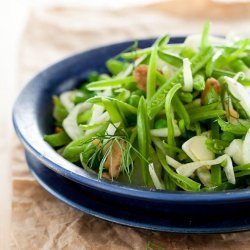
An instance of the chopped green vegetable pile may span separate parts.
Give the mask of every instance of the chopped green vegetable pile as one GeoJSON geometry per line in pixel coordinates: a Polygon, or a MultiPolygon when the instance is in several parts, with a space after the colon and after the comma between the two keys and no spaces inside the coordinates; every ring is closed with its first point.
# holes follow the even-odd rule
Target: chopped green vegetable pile
{"type": "Polygon", "coordinates": [[[107,178],[134,185],[166,190],[205,191],[215,191],[250,187],[250,88],[250,40],[234,37],[222,38],[209,35],[210,24],[206,22],[201,35],[192,35],[187,37],[183,44],[169,44],[169,35],[158,38],[151,47],[139,49],[136,42],[132,46],[115,57],[110,59],[105,63],[110,74],[91,73],[86,81],[80,88],[65,92],[58,96],[53,97],[54,104],[55,134],[45,135],[44,139],[66,159],[82,167],[87,171],[97,173],[100,178],[107,178]]]}

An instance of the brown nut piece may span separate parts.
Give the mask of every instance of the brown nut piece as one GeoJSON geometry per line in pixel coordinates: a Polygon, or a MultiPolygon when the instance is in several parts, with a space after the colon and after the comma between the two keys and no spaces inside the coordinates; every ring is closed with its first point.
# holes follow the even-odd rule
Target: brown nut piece
{"type": "Polygon", "coordinates": [[[232,102],[230,98],[226,98],[225,103],[226,116],[228,121],[230,122],[237,121],[235,120],[239,119],[239,114],[234,108],[232,102]]]}
{"type": "Polygon", "coordinates": [[[205,89],[202,91],[201,96],[201,103],[204,103],[204,101],[208,92],[209,92],[210,88],[214,88],[215,92],[218,94],[220,93],[221,89],[221,87],[219,81],[214,78],[211,78],[207,79],[205,86],[205,89]]]}
{"type": "Polygon", "coordinates": [[[112,178],[118,177],[120,170],[120,165],[122,157],[122,149],[124,148],[125,144],[123,141],[118,141],[120,142],[115,141],[112,146],[112,152],[108,155],[106,160],[104,164],[104,167],[109,170],[109,174],[111,177],[112,178]]]}
{"type": "Polygon", "coordinates": [[[147,79],[148,66],[144,64],[142,64],[140,65],[134,69],[133,74],[134,77],[136,81],[138,88],[144,91],[146,91],[147,79]]]}
{"type": "Polygon", "coordinates": [[[231,122],[235,121],[239,119],[239,114],[236,110],[235,111],[233,107],[231,107],[230,106],[229,111],[226,115],[229,122],[231,122]]]}

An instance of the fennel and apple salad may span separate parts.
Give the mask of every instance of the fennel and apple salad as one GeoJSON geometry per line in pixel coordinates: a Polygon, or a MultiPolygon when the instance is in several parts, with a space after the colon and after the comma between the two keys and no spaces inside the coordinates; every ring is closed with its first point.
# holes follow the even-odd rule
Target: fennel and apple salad
{"type": "Polygon", "coordinates": [[[231,36],[226,38],[216,37],[209,34],[210,24],[206,22],[201,35],[189,35],[182,44],[169,44],[169,36],[165,35],[157,39],[150,48],[139,49],[136,41],[132,46],[115,57],[110,59],[105,63],[110,74],[100,74],[92,72],[82,86],[78,88],[53,97],[54,108],[55,130],[54,134],[45,135],[44,139],[60,154],[69,161],[78,165],[88,171],[96,173],[99,178],[107,178],[129,184],[151,188],[166,190],[205,191],[215,191],[244,188],[250,187],[250,92],[248,88],[250,84],[250,40],[231,36]]]}

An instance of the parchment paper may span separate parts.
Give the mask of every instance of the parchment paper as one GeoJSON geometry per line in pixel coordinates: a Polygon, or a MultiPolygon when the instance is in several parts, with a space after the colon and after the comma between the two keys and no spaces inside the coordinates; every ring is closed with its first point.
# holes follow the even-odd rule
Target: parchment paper
{"type": "MultiPolygon", "coordinates": [[[[205,17],[207,11],[213,13],[213,33],[224,34],[232,30],[237,31],[237,33],[249,36],[249,12],[245,13],[246,6],[236,6],[237,13],[227,15],[222,11],[213,11],[218,9],[218,5],[210,5],[209,10],[204,9],[208,1],[204,1],[204,7],[200,6],[200,15],[195,14],[197,8],[192,8],[191,1],[178,1],[174,9],[172,4],[168,3],[126,10],[108,11],[98,11],[87,9],[83,7],[71,8],[65,8],[61,6],[35,10],[30,17],[20,46],[18,88],[20,89],[31,76],[49,64],[73,53],[96,46],[119,41],[126,39],[148,37],[154,36],[165,33],[176,34],[185,34],[201,31],[203,19],[202,10],[205,17]],[[186,6],[189,2],[189,11],[184,11],[181,6],[186,6]],[[239,13],[239,8],[244,15],[243,19],[239,13]],[[181,11],[176,11],[179,5],[181,11]]],[[[79,212],[57,200],[41,188],[29,172],[23,154],[23,148],[13,134],[12,166],[13,170],[13,201],[12,236],[11,249],[18,249],[132,249],[250,249],[250,232],[242,233],[222,234],[205,236],[181,235],[166,233],[160,233],[126,227],[110,223],[79,212]]]]}

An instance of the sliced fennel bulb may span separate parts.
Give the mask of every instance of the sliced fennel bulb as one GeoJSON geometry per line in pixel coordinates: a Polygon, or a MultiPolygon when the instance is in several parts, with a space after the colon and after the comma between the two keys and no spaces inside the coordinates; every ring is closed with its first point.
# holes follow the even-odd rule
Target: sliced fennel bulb
{"type": "MultiPolygon", "coordinates": [[[[105,135],[113,136],[115,133],[120,124],[120,122],[113,124],[111,123],[109,124],[105,133],[105,135]]],[[[107,143],[108,139],[104,139],[103,142],[103,144],[107,143]]]]}
{"type": "MultiPolygon", "coordinates": [[[[182,147],[183,151],[195,162],[203,161],[208,160],[213,160],[215,157],[214,153],[210,151],[207,147],[205,143],[207,139],[208,138],[204,135],[199,135],[201,136],[195,136],[190,139],[183,144],[182,147]]],[[[209,170],[206,165],[201,167],[197,169],[197,174],[202,183],[206,186],[210,186],[211,184],[211,175],[209,170]]]]}
{"type": "Polygon", "coordinates": [[[248,131],[246,135],[244,140],[238,139],[234,139],[230,144],[225,150],[225,153],[232,157],[234,162],[239,165],[243,164],[247,164],[250,163],[250,129],[248,129],[248,131]]]}
{"type": "Polygon", "coordinates": [[[228,180],[228,182],[234,184],[236,183],[234,171],[232,162],[231,158],[227,155],[226,162],[226,166],[224,167],[224,171],[228,180]]]}
{"type": "Polygon", "coordinates": [[[226,149],[225,148],[225,153],[232,157],[234,162],[239,165],[244,164],[243,153],[242,155],[243,149],[243,141],[240,139],[234,139],[226,149]]]}
{"type": "Polygon", "coordinates": [[[199,135],[201,136],[195,136],[191,138],[182,145],[182,148],[185,153],[194,161],[211,160],[212,160],[215,158],[214,153],[210,151],[207,147],[205,143],[207,139],[207,137],[203,135],[199,135]]]}
{"type": "Polygon", "coordinates": [[[250,117],[250,96],[245,87],[239,83],[239,82],[232,78],[226,76],[224,78],[228,85],[228,89],[231,94],[237,99],[238,99],[242,107],[245,111],[248,116],[250,117]]]}
{"type": "Polygon", "coordinates": [[[185,91],[190,92],[192,92],[193,88],[193,78],[191,68],[191,64],[188,58],[184,58],[183,61],[183,70],[184,84],[182,89],[185,91]]]}
{"type": "Polygon", "coordinates": [[[96,118],[95,122],[94,122],[90,124],[87,124],[94,127],[90,129],[85,132],[85,136],[86,135],[90,134],[96,131],[99,131],[97,130],[101,127],[99,126],[93,126],[95,125],[106,122],[110,120],[110,117],[108,112],[104,112],[104,113],[97,118],[96,118]]]}
{"type": "MultiPolygon", "coordinates": [[[[150,132],[151,135],[157,137],[167,137],[168,135],[168,128],[161,128],[157,129],[151,129],[150,132]]],[[[181,135],[181,133],[179,128],[175,123],[174,126],[174,136],[177,137],[181,135]]]]}
{"type": "Polygon", "coordinates": [[[84,102],[86,103],[81,103],[75,106],[71,112],[69,114],[64,120],[62,124],[64,129],[70,138],[73,140],[77,139],[83,136],[84,134],[84,132],[79,127],[77,122],[77,118],[79,114],[91,108],[92,104],[88,103],[84,102]]]}
{"type": "Polygon", "coordinates": [[[208,166],[220,164],[227,159],[227,154],[220,156],[217,158],[213,160],[208,160],[196,162],[186,163],[188,164],[183,164],[179,167],[176,169],[177,173],[184,176],[189,177],[199,168],[203,166],[208,166]]]}
{"type": "Polygon", "coordinates": [[[153,163],[150,163],[148,166],[150,175],[156,189],[165,189],[164,185],[159,179],[155,171],[153,163]]]}
{"type": "Polygon", "coordinates": [[[166,156],[167,163],[171,166],[175,168],[177,173],[181,175],[186,177],[190,177],[197,170],[197,174],[200,179],[205,186],[209,186],[211,183],[211,175],[209,171],[210,166],[220,164],[226,161],[226,165],[224,168],[225,172],[229,182],[233,184],[235,184],[235,176],[234,174],[232,162],[230,157],[226,154],[225,154],[213,160],[210,160],[198,161],[185,164],[182,164],[174,159],[168,156],[166,156]]]}
{"type": "Polygon", "coordinates": [[[202,183],[203,183],[203,185],[207,187],[211,186],[211,174],[208,168],[208,166],[204,166],[199,168],[198,168],[196,172],[197,172],[197,175],[202,183]]]}
{"type": "Polygon", "coordinates": [[[181,163],[177,161],[173,158],[167,155],[166,158],[166,160],[168,164],[176,169],[182,165],[181,163]]]}
{"type": "Polygon", "coordinates": [[[76,93],[76,91],[74,90],[72,91],[67,91],[62,93],[59,97],[59,98],[61,102],[68,112],[69,112],[74,109],[75,104],[74,106],[73,98],[76,93]]]}
{"type": "Polygon", "coordinates": [[[243,145],[242,152],[243,150],[243,156],[244,164],[246,164],[250,163],[250,129],[248,129],[248,131],[246,135],[244,140],[243,145]]]}

